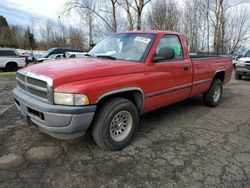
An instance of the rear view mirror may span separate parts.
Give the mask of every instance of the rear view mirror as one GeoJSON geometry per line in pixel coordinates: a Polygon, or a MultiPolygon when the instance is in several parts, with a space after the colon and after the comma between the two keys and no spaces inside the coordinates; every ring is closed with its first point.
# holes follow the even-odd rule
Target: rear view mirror
{"type": "Polygon", "coordinates": [[[175,57],[175,53],[173,49],[169,47],[163,47],[165,48],[161,48],[157,54],[155,54],[155,55],[152,60],[154,61],[152,62],[157,62],[163,60],[170,60],[174,58],[175,57]]]}

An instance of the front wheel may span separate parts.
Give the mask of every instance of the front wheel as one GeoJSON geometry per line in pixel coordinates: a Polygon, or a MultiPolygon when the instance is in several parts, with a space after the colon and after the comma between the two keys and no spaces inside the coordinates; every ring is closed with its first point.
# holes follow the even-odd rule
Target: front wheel
{"type": "Polygon", "coordinates": [[[223,92],[223,85],[221,80],[219,79],[214,79],[208,91],[207,92],[203,94],[203,98],[205,105],[212,107],[218,106],[219,105],[221,101],[221,97],[223,92]]]}
{"type": "Polygon", "coordinates": [[[138,115],[138,111],[134,104],[130,101],[126,99],[122,98],[114,98],[102,104],[101,108],[97,112],[94,122],[92,133],[94,139],[97,144],[102,148],[115,151],[115,150],[119,150],[123,148],[128,145],[132,138],[138,126],[139,119],[138,115]]]}

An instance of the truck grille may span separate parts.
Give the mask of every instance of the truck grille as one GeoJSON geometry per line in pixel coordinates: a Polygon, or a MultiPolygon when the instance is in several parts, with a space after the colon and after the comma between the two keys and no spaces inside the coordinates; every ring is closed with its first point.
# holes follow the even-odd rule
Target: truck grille
{"type": "Polygon", "coordinates": [[[17,87],[18,87],[25,92],[44,101],[52,103],[53,101],[52,93],[53,89],[52,88],[52,80],[49,78],[44,76],[38,75],[35,74],[30,72],[26,72],[22,70],[23,71],[18,71],[16,75],[16,81],[17,87]]]}

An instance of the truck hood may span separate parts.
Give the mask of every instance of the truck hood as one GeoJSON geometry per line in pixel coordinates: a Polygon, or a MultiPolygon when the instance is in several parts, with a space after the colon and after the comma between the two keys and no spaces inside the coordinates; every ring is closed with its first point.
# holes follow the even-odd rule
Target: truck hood
{"type": "Polygon", "coordinates": [[[59,86],[59,85],[71,82],[90,79],[116,75],[133,73],[142,72],[144,71],[144,64],[137,62],[130,62],[118,60],[113,60],[97,58],[81,58],[77,59],[67,59],[55,61],[50,61],[30,66],[25,68],[25,71],[29,71],[33,73],[46,76],[52,78],[55,87],[59,86]]]}

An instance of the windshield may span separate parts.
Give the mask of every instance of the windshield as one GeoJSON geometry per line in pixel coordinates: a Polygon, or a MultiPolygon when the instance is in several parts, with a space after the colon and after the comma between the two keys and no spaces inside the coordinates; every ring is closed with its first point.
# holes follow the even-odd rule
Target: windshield
{"type": "Polygon", "coordinates": [[[250,57],[250,50],[249,50],[245,53],[244,57],[250,57]]]}
{"type": "Polygon", "coordinates": [[[109,57],[110,59],[114,59],[130,61],[136,61],[143,62],[145,59],[153,43],[156,36],[155,34],[135,33],[128,33],[126,34],[117,34],[106,38],[96,45],[88,54],[92,57],[103,57],[101,58],[109,57]]]}
{"type": "Polygon", "coordinates": [[[48,50],[43,54],[42,54],[41,58],[45,58],[56,48],[52,48],[48,50]]]}
{"type": "Polygon", "coordinates": [[[53,54],[48,57],[50,59],[55,59],[57,55],[58,54],[53,54]]]}

